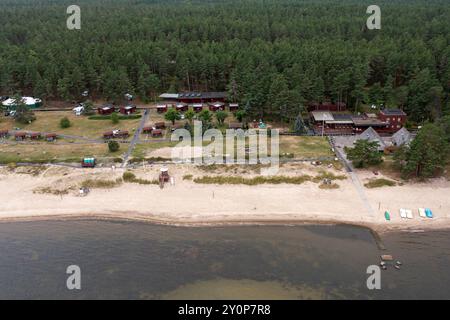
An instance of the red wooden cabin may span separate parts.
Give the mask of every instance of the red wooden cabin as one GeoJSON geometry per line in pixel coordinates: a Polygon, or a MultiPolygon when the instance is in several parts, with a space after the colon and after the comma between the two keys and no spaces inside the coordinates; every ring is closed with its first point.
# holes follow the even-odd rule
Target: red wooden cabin
{"type": "Polygon", "coordinates": [[[164,122],[158,122],[156,123],[155,123],[154,127],[157,129],[165,129],[166,127],[164,122]]]}
{"type": "Polygon", "coordinates": [[[193,104],[193,111],[199,113],[197,112],[201,112],[203,109],[203,104],[193,104]]]}
{"type": "Polygon", "coordinates": [[[24,132],[17,132],[13,135],[15,136],[15,140],[17,141],[21,141],[25,140],[26,136],[26,133],[24,132]]]}
{"type": "Polygon", "coordinates": [[[221,110],[225,110],[225,104],[222,102],[214,102],[209,105],[209,110],[215,112],[221,110]]]}
{"type": "Polygon", "coordinates": [[[163,113],[167,112],[168,108],[167,105],[157,105],[157,107],[156,108],[158,113],[163,113]]]}
{"type": "Polygon", "coordinates": [[[145,127],[144,127],[142,131],[143,134],[151,134],[153,130],[153,127],[149,126],[145,127]]]}
{"type": "Polygon", "coordinates": [[[405,126],[407,120],[407,116],[406,113],[399,109],[383,109],[385,110],[381,110],[377,117],[383,122],[387,123],[387,129],[390,133],[394,133],[398,131],[403,127],[405,126]]]}
{"type": "Polygon", "coordinates": [[[115,112],[115,107],[111,105],[107,105],[97,108],[98,114],[103,115],[109,115],[115,112]]]}
{"type": "Polygon", "coordinates": [[[152,131],[152,137],[162,137],[163,135],[163,131],[159,129],[155,129],[153,130],[152,131]]]}
{"type": "Polygon", "coordinates": [[[120,113],[125,115],[129,115],[135,113],[137,111],[137,107],[134,105],[127,105],[129,106],[124,106],[120,107],[120,113]]]}
{"type": "Polygon", "coordinates": [[[56,140],[57,139],[57,135],[54,133],[49,133],[45,135],[45,139],[49,142],[52,142],[56,140]]]}
{"type": "Polygon", "coordinates": [[[239,108],[239,104],[235,103],[231,103],[230,102],[229,107],[230,112],[234,112],[238,110],[239,108]]]}
{"type": "Polygon", "coordinates": [[[31,140],[36,140],[40,139],[41,135],[39,132],[31,132],[33,133],[29,133],[28,135],[31,140]]]}
{"type": "Polygon", "coordinates": [[[176,110],[180,112],[184,112],[188,110],[188,105],[185,103],[181,103],[176,105],[176,110]]]}

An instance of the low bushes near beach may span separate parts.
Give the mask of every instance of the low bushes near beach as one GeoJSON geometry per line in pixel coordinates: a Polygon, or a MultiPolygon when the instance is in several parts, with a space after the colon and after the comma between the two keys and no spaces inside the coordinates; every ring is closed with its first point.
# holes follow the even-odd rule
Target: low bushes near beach
{"type": "Polygon", "coordinates": [[[319,188],[322,189],[328,190],[337,189],[341,187],[339,185],[335,183],[327,184],[322,183],[322,184],[319,185],[319,188]]]}
{"type": "Polygon", "coordinates": [[[392,187],[397,185],[398,184],[394,181],[383,178],[378,178],[380,179],[373,179],[363,185],[367,188],[376,188],[388,186],[388,187],[392,187]]]}
{"type": "Polygon", "coordinates": [[[220,184],[218,185],[228,184],[239,185],[237,184],[248,185],[273,184],[301,184],[308,181],[311,181],[311,176],[305,175],[293,177],[283,176],[260,176],[252,178],[248,178],[232,176],[205,176],[193,179],[194,183],[205,184],[220,184]]]}
{"type": "Polygon", "coordinates": [[[138,178],[135,175],[135,174],[129,171],[125,171],[122,177],[122,178],[124,182],[141,184],[144,185],[159,185],[159,181],[157,180],[149,180],[138,178]]]}
{"type": "Polygon", "coordinates": [[[183,180],[192,180],[193,179],[193,175],[192,174],[188,174],[183,176],[183,180]]]}
{"type": "Polygon", "coordinates": [[[93,189],[97,188],[98,189],[111,189],[120,186],[123,182],[121,178],[119,178],[115,180],[97,179],[89,179],[82,182],[81,187],[93,189]]]}
{"type": "Polygon", "coordinates": [[[69,194],[70,190],[71,191],[75,189],[73,187],[69,187],[65,189],[57,189],[49,187],[43,187],[33,190],[33,193],[42,194],[49,194],[59,196],[61,196],[69,194]]]}

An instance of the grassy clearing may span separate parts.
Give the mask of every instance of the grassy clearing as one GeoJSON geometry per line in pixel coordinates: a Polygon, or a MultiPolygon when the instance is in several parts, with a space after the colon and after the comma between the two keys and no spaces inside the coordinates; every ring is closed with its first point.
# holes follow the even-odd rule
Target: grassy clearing
{"type": "Polygon", "coordinates": [[[329,157],[333,157],[334,155],[331,150],[331,148],[326,138],[320,137],[293,136],[292,136],[280,136],[280,146],[279,150],[280,154],[286,153],[287,154],[293,154],[293,158],[312,158],[329,157]]]}
{"type": "Polygon", "coordinates": [[[387,187],[385,186],[391,187],[395,186],[398,184],[394,181],[382,178],[378,178],[380,179],[373,179],[363,185],[367,188],[372,188],[387,187]]]}
{"type": "Polygon", "coordinates": [[[51,132],[68,135],[81,136],[94,139],[101,139],[104,132],[116,129],[127,130],[130,132],[130,138],[134,133],[135,129],[139,126],[140,119],[136,119],[120,121],[118,124],[113,124],[112,121],[97,121],[89,120],[88,117],[75,115],[69,111],[52,111],[50,112],[35,112],[36,120],[28,125],[19,124],[9,117],[4,118],[0,123],[0,129],[6,129],[11,130],[14,128],[19,127],[24,130],[40,132],[51,132]],[[71,123],[71,127],[64,129],[60,129],[60,121],[63,117],[67,117],[71,123]]]}
{"type": "Polygon", "coordinates": [[[110,153],[106,144],[61,144],[38,142],[39,143],[27,144],[13,143],[1,145],[0,152],[0,163],[6,164],[11,163],[25,162],[38,163],[67,162],[80,162],[83,157],[88,156],[93,156],[99,158],[114,158],[119,157],[122,152],[129,146],[122,144],[118,152],[110,153]]]}

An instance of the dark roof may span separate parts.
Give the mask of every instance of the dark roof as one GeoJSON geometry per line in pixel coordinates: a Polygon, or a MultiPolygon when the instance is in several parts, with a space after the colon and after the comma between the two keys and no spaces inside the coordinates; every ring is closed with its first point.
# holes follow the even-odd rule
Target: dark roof
{"type": "Polygon", "coordinates": [[[227,97],[229,93],[225,92],[186,92],[182,93],[179,93],[178,98],[181,99],[223,99],[227,97]]]}
{"type": "Polygon", "coordinates": [[[334,120],[341,121],[352,121],[352,115],[350,114],[336,113],[332,113],[334,120]]]}
{"type": "Polygon", "coordinates": [[[381,113],[385,115],[396,116],[403,116],[407,114],[403,111],[399,109],[384,109],[380,111],[382,112],[381,113]]]}

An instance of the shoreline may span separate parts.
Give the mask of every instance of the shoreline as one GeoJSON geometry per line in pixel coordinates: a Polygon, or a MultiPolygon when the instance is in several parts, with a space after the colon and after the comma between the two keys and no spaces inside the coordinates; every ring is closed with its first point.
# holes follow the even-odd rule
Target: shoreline
{"type": "Polygon", "coordinates": [[[224,227],[255,226],[297,226],[320,225],[333,226],[342,225],[367,229],[378,234],[383,234],[399,232],[421,233],[437,231],[443,231],[450,230],[450,222],[447,224],[428,225],[419,227],[418,225],[407,226],[400,224],[382,225],[378,223],[370,222],[363,222],[332,219],[309,219],[304,217],[300,218],[273,219],[271,218],[262,219],[255,216],[248,216],[244,219],[237,217],[233,217],[229,219],[193,219],[189,221],[185,219],[169,219],[150,214],[135,214],[127,212],[116,212],[114,213],[86,213],[64,214],[53,214],[39,215],[41,214],[19,216],[13,215],[9,216],[5,215],[0,216],[0,223],[26,222],[47,221],[95,221],[118,222],[132,222],[183,228],[224,227]]]}
{"type": "MultiPolygon", "coordinates": [[[[78,187],[85,179],[114,181],[122,176],[124,170],[107,168],[89,169],[79,169],[48,167],[38,169],[30,168],[18,168],[12,172],[4,168],[0,170],[0,222],[50,220],[96,219],[101,220],[124,220],[183,227],[210,227],[252,225],[305,225],[320,224],[333,225],[342,224],[367,228],[378,233],[397,232],[422,232],[432,230],[450,229],[450,181],[439,180],[424,184],[412,184],[374,189],[364,189],[362,196],[350,177],[335,181],[340,188],[328,190],[319,188],[319,184],[309,181],[299,184],[264,184],[252,186],[236,185],[199,184],[181,179],[186,173],[198,176],[213,174],[195,167],[183,165],[169,165],[169,171],[176,180],[175,185],[167,185],[163,190],[157,186],[123,182],[109,189],[92,189],[87,197],[78,197],[78,187]],[[431,207],[435,216],[432,220],[418,217],[417,211],[421,207],[431,207]],[[398,213],[399,208],[413,209],[415,219],[409,220],[401,219],[398,213]],[[52,194],[49,190],[67,190],[68,194],[60,195],[52,194]],[[391,212],[391,221],[386,221],[384,215],[385,210],[391,212]],[[38,190],[47,190],[44,194],[38,190]]],[[[290,176],[315,175],[319,169],[303,164],[290,164],[281,168],[281,173],[290,176]]],[[[150,180],[159,174],[159,166],[132,170],[138,178],[150,180]]],[[[357,174],[362,183],[372,178],[371,173],[362,171],[357,174]]],[[[248,171],[241,174],[249,177],[257,176],[258,173],[248,171]]],[[[224,176],[231,176],[227,171],[220,173],[224,176]]],[[[341,175],[340,171],[330,171],[341,175]]]]}

